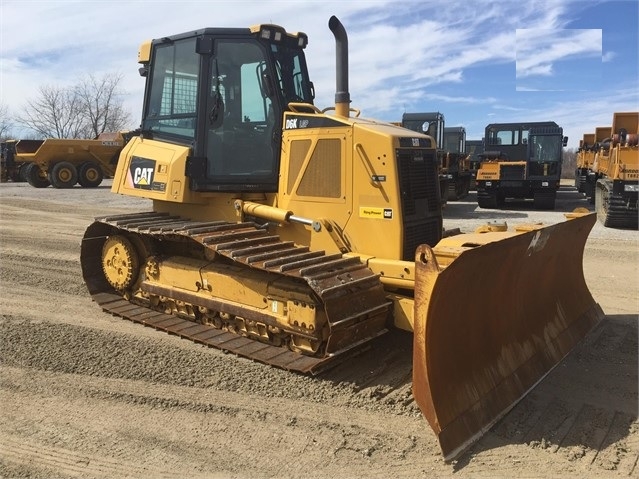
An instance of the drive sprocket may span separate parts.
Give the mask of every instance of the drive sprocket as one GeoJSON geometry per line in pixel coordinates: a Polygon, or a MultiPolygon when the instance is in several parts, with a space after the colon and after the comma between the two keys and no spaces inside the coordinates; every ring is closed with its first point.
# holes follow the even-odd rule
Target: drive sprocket
{"type": "Polygon", "coordinates": [[[136,281],[139,269],[139,260],[135,248],[130,240],[121,235],[114,235],[107,238],[102,249],[102,266],[106,279],[111,286],[118,291],[122,291],[130,287],[136,281]]]}

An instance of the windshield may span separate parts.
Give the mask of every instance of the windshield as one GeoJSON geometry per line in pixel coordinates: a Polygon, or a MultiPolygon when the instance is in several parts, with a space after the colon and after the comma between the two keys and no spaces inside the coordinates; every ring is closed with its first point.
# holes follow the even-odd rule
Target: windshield
{"type": "Polygon", "coordinates": [[[158,46],[155,51],[146,115],[143,124],[144,129],[194,139],[197,112],[196,108],[199,79],[200,56],[195,52],[195,38],[182,41],[158,46]]]}
{"type": "Polygon", "coordinates": [[[555,162],[561,160],[562,141],[562,137],[554,135],[553,136],[545,135],[531,135],[530,149],[531,153],[530,157],[532,161],[547,162],[555,162]]]}
{"type": "Polygon", "coordinates": [[[284,104],[285,105],[291,102],[313,103],[313,89],[307,71],[304,55],[302,50],[281,44],[272,44],[271,47],[275,61],[276,75],[276,84],[284,104]]]}
{"type": "Polygon", "coordinates": [[[491,129],[488,134],[488,145],[492,146],[495,145],[516,145],[520,144],[520,130],[516,128],[514,129],[491,129]]]}
{"type": "Polygon", "coordinates": [[[414,119],[403,119],[402,126],[413,131],[426,134],[434,138],[438,147],[443,144],[444,131],[443,126],[443,120],[439,119],[434,120],[414,119]]]}
{"type": "Polygon", "coordinates": [[[464,140],[464,131],[460,130],[453,130],[455,131],[445,132],[444,135],[444,142],[445,140],[444,150],[448,152],[457,153],[463,153],[465,149],[464,140]]]}

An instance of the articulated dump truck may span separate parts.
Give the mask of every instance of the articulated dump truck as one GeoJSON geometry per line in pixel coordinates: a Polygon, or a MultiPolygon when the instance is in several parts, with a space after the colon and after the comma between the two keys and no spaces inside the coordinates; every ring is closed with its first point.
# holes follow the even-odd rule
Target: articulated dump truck
{"type": "Polygon", "coordinates": [[[104,177],[113,177],[120,152],[128,139],[128,132],[105,133],[94,139],[68,139],[50,138],[42,140],[23,139],[19,140],[8,140],[1,145],[1,163],[2,181],[27,181],[32,187],[45,188],[51,185],[56,188],[70,188],[77,184],[89,188],[100,186],[104,177]]]}
{"type": "Polygon", "coordinates": [[[121,152],[111,191],[153,200],[150,211],[97,218],[86,230],[81,247],[81,265],[88,290],[100,307],[114,315],[273,366],[300,373],[318,374],[330,367],[349,367],[344,360],[395,327],[413,333],[413,395],[439,440],[446,461],[458,456],[558,364],[604,315],[586,286],[582,268],[583,250],[596,215],[578,215],[554,225],[520,225],[511,231],[494,231],[490,224],[474,233],[443,237],[442,205],[439,194],[437,153],[434,138],[387,123],[364,118],[349,103],[347,34],[339,20],[332,16],[328,24],[336,40],[336,104],[320,110],[313,102],[315,89],[309,78],[304,52],[308,39],[304,33],[289,33],[277,25],[263,24],[245,28],[206,28],[143,43],[139,51],[140,72],[146,79],[142,127],[121,152]],[[468,292],[460,302],[459,287],[468,292]]]}

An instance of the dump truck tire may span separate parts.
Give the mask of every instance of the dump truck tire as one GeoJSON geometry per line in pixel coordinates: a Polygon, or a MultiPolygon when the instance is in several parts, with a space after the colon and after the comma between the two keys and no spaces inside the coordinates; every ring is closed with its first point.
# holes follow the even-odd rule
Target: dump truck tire
{"type": "Polygon", "coordinates": [[[78,182],[82,187],[89,188],[94,188],[100,185],[104,177],[103,171],[99,165],[94,162],[89,161],[81,165],[78,172],[78,182]]]}
{"type": "Polygon", "coordinates": [[[71,188],[78,182],[78,173],[74,165],[66,161],[62,161],[54,165],[49,174],[49,182],[56,188],[71,188]]]}
{"type": "Polygon", "coordinates": [[[14,181],[24,182],[27,182],[27,173],[28,167],[33,163],[25,163],[21,165],[20,165],[18,169],[17,180],[14,181]]]}
{"type": "Polygon", "coordinates": [[[27,166],[25,173],[25,177],[27,181],[32,187],[39,188],[47,188],[50,184],[49,180],[43,175],[40,168],[36,164],[32,163],[27,166]]]}

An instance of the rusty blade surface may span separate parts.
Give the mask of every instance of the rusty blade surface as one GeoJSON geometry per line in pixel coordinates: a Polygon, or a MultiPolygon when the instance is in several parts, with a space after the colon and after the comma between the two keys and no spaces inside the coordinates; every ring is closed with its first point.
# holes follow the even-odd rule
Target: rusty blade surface
{"type": "Polygon", "coordinates": [[[413,394],[424,415],[437,435],[445,460],[454,459],[486,431],[511,408],[553,368],[605,315],[588,290],[583,273],[583,252],[588,235],[597,217],[591,214],[541,229],[511,236],[462,252],[446,269],[439,268],[433,251],[426,245],[418,247],[416,265],[413,394]]]}

